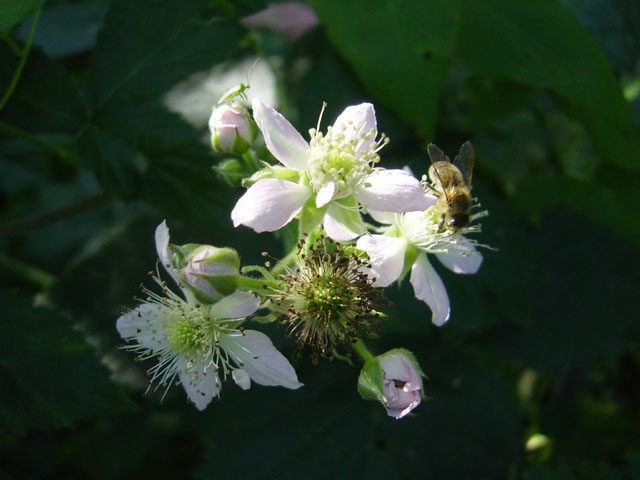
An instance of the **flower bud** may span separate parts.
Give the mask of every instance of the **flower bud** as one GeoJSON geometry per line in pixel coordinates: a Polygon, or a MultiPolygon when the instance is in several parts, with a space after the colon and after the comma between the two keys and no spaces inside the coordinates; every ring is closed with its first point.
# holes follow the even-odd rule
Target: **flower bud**
{"type": "Polygon", "coordinates": [[[246,109],[237,103],[231,104],[224,104],[214,107],[212,114],[209,120],[209,127],[212,135],[211,140],[212,146],[215,151],[222,153],[232,153],[241,155],[247,151],[257,136],[257,126],[246,109]]]}
{"type": "Polygon", "coordinates": [[[238,187],[242,184],[242,180],[245,175],[242,163],[237,158],[226,158],[219,162],[217,166],[213,167],[220,179],[230,187],[238,187]]]}
{"type": "Polygon", "coordinates": [[[230,248],[222,248],[205,245],[188,245],[181,248],[189,252],[183,259],[183,267],[181,271],[181,277],[198,299],[204,303],[212,303],[234,292],[237,288],[240,262],[237,252],[230,248]]]}
{"type": "Polygon", "coordinates": [[[413,355],[405,349],[395,349],[366,361],[358,379],[358,391],[364,398],[378,400],[385,406],[388,415],[397,419],[402,418],[420,404],[423,386],[422,379],[423,373],[413,355]]]}

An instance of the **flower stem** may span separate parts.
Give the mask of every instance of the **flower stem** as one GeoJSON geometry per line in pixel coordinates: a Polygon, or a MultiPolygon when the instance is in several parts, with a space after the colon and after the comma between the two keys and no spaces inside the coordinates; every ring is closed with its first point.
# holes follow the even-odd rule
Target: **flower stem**
{"type": "Polygon", "coordinates": [[[261,168],[257,160],[254,155],[254,152],[250,149],[242,155],[243,158],[246,162],[249,167],[252,171],[252,172],[256,172],[261,169],[261,168]]]}
{"type": "Polygon", "coordinates": [[[257,293],[263,293],[276,287],[274,283],[268,279],[262,278],[255,278],[244,276],[238,276],[238,285],[249,289],[257,293]]]}
{"type": "Polygon", "coordinates": [[[362,341],[362,340],[358,338],[356,342],[352,344],[353,349],[358,353],[363,360],[365,362],[374,358],[373,356],[362,341]]]}
{"type": "Polygon", "coordinates": [[[20,55],[20,60],[9,85],[3,96],[0,100],[0,110],[3,108],[11,96],[17,84],[20,77],[29,54],[35,31],[36,26],[42,9],[41,8],[36,11],[33,19],[26,44],[20,55]]]}

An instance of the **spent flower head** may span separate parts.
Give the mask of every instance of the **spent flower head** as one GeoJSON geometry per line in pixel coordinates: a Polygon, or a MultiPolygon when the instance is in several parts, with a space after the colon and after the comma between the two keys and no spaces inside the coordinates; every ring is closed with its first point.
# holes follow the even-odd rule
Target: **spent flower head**
{"type": "Polygon", "coordinates": [[[306,247],[304,242],[299,243],[298,267],[281,276],[274,304],[285,314],[281,322],[297,339],[299,351],[306,347],[310,348],[313,361],[317,362],[318,356],[327,357],[335,347],[341,345],[348,346],[363,334],[371,334],[379,330],[381,313],[377,310],[385,305],[382,291],[373,287],[372,282],[363,270],[367,265],[366,261],[352,253],[347,253],[344,247],[321,235],[306,247]]]}

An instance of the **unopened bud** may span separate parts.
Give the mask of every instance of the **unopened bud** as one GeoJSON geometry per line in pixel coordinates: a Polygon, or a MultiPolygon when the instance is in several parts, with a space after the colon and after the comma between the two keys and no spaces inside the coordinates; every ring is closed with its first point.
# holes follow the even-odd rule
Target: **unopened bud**
{"type": "Polygon", "coordinates": [[[237,288],[240,262],[237,252],[230,248],[223,248],[204,245],[189,245],[182,248],[186,250],[190,250],[183,260],[183,267],[181,271],[181,276],[185,282],[194,293],[198,299],[204,303],[212,303],[234,292],[237,288]]]}
{"type": "Polygon", "coordinates": [[[386,409],[388,415],[398,419],[402,418],[421,403],[423,385],[422,378],[423,374],[414,356],[405,349],[394,349],[383,354],[366,361],[358,379],[358,391],[364,398],[380,401],[386,409]]]}
{"type": "Polygon", "coordinates": [[[209,127],[212,135],[211,140],[212,146],[215,151],[222,153],[232,153],[241,155],[247,151],[257,136],[257,126],[245,108],[238,104],[224,104],[214,107],[212,114],[209,120],[209,127]]]}
{"type": "Polygon", "coordinates": [[[241,185],[244,174],[244,169],[242,164],[238,159],[232,158],[227,158],[219,162],[219,164],[213,168],[216,172],[221,180],[231,187],[237,187],[241,185]]]}

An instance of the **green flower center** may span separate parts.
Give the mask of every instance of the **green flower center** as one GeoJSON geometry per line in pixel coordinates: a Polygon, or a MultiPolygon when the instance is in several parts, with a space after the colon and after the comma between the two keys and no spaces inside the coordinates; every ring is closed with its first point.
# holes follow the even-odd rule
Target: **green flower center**
{"type": "Polygon", "coordinates": [[[366,262],[353,254],[347,254],[344,248],[321,236],[306,247],[300,242],[299,247],[299,267],[282,278],[278,303],[283,307],[286,317],[282,322],[297,337],[299,350],[308,345],[312,351],[312,360],[316,363],[319,355],[326,356],[339,344],[349,345],[363,333],[372,333],[380,327],[378,308],[383,304],[382,292],[372,287],[367,275],[363,272],[366,262]]]}
{"type": "Polygon", "coordinates": [[[370,174],[375,164],[379,162],[377,151],[384,140],[377,142],[372,142],[370,147],[357,150],[358,146],[362,142],[371,142],[374,131],[368,132],[360,136],[346,136],[344,129],[337,130],[330,126],[325,134],[314,129],[310,130],[311,141],[310,139],[311,152],[308,170],[310,177],[310,184],[316,193],[328,182],[332,180],[335,184],[334,198],[341,198],[352,195],[357,187],[363,182],[366,176],[370,174]]]}

